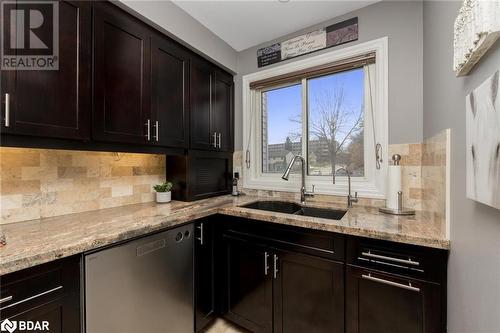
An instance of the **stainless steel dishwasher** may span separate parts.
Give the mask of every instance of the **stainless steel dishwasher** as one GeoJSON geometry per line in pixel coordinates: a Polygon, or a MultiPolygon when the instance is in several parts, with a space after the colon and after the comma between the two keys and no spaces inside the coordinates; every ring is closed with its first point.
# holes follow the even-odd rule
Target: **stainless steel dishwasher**
{"type": "Polygon", "coordinates": [[[87,333],[161,333],[190,333],[194,331],[193,286],[193,225],[187,225],[85,255],[85,320],[87,333]]]}

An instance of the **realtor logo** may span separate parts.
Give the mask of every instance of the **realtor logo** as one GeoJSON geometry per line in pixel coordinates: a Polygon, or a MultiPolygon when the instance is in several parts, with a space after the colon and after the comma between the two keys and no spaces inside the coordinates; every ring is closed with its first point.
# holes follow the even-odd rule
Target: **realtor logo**
{"type": "Polygon", "coordinates": [[[19,0],[17,1],[2,1],[1,6],[1,70],[59,70],[59,5],[57,1],[27,1],[19,0]]]}
{"type": "Polygon", "coordinates": [[[15,321],[11,321],[8,319],[3,320],[0,325],[0,329],[3,333],[4,331],[6,332],[13,333],[17,328],[17,322],[15,321]]]}

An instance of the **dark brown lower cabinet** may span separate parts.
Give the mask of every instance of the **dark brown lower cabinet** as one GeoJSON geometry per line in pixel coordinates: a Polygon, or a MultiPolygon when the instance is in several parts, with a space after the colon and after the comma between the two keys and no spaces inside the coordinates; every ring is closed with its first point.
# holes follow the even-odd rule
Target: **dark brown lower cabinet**
{"type": "Polygon", "coordinates": [[[439,284],[406,278],[400,276],[348,265],[346,269],[346,331],[352,333],[428,333],[441,332],[441,288],[439,284]]]}
{"type": "Polygon", "coordinates": [[[226,318],[253,332],[262,332],[297,333],[308,332],[327,333],[344,333],[344,264],[308,255],[275,249],[269,246],[260,245],[250,240],[226,236],[226,245],[227,275],[225,298],[226,305],[225,314],[226,318]]]}
{"type": "Polygon", "coordinates": [[[216,315],[216,298],[217,294],[216,285],[216,271],[217,269],[215,260],[216,254],[215,228],[214,221],[210,218],[205,218],[195,222],[195,313],[195,332],[202,332],[212,321],[216,315]]]}
{"type": "Polygon", "coordinates": [[[226,276],[225,283],[226,289],[224,295],[225,312],[224,316],[228,319],[253,332],[272,332],[273,316],[273,277],[272,258],[271,251],[267,248],[242,239],[232,238],[226,238],[225,252],[226,264],[226,276]]]}
{"type": "Polygon", "coordinates": [[[77,255],[5,275],[1,277],[0,296],[2,300],[0,307],[0,321],[7,319],[11,321],[48,321],[49,332],[64,333],[77,333],[81,331],[80,283],[80,256],[77,255]]]}
{"type": "Polygon", "coordinates": [[[273,254],[273,261],[276,255],[277,267],[276,278],[274,282],[274,333],[301,333],[305,332],[326,333],[344,333],[344,264],[312,256],[285,251],[278,251],[273,254]]]}

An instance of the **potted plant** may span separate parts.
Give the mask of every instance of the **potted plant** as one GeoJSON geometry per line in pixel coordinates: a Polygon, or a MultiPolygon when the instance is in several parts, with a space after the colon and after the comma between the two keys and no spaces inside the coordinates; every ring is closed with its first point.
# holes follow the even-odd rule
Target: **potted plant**
{"type": "Polygon", "coordinates": [[[166,203],[171,201],[171,190],[173,186],[172,182],[166,181],[164,183],[155,185],[153,187],[156,193],[156,202],[159,203],[166,203]]]}

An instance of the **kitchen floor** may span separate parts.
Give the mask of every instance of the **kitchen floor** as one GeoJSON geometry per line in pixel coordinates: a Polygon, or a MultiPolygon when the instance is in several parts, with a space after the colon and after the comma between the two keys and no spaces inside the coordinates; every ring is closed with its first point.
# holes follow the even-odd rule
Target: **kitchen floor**
{"type": "Polygon", "coordinates": [[[238,327],[227,321],[219,318],[204,332],[207,333],[249,333],[245,329],[238,327]]]}

